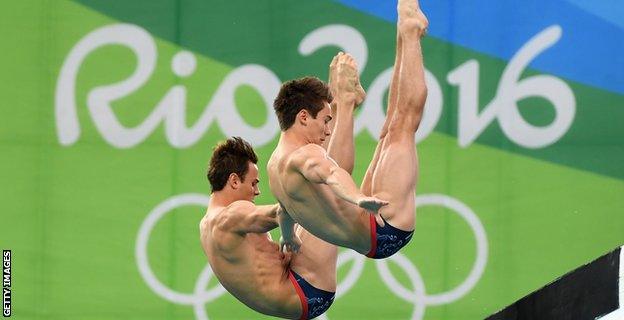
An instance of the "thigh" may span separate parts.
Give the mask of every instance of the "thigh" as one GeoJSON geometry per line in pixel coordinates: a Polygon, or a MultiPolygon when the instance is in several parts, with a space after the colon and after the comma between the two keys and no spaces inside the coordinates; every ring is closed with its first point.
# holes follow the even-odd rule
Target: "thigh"
{"type": "Polygon", "coordinates": [[[387,137],[374,173],[372,183],[372,194],[381,199],[386,200],[390,203],[381,209],[380,213],[391,225],[402,230],[409,231],[414,230],[415,214],[415,192],[418,176],[418,158],[413,134],[406,133],[393,135],[392,131],[387,137]]]}
{"type": "Polygon", "coordinates": [[[325,241],[311,234],[301,226],[297,225],[296,235],[301,239],[302,244],[300,248],[300,252],[295,254],[291,262],[291,269],[303,277],[312,285],[320,289],[332,292],[336,291],[336,267],[338,250],[336,246],[325,241]]]}
{"type": "Polygon", "coordinates": [[[360,188],[362,193],[365,195],[370,196],[372,195],[372,182],[375,170],[376,170],[383,147],[385,139],[385,135],[380,137],[367,171],[366,171],[360,188]]]}

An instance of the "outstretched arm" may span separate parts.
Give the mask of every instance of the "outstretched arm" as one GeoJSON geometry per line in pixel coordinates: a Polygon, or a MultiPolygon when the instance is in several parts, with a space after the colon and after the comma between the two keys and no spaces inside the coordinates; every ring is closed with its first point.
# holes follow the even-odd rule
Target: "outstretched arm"
{"type": "Polygon", "coordinates": [[[252,202],[240,200],[242,201],[235,201],[226,208],[227,212],[219,222],[219,227],[239,234],[252,233],[264,233],[270,231],[278,226],[277,219],[277,212],[280,204],[255,206],[252,202]]]}
{"type": "Polygon", "coordinates": [[[376,213],[380,207],[388,204],[387,202],[373,197],[365,196],[357,187],[349,173],[337,165],[335,161],[328,157],[325,151],[321,147],[311,144],[300,148],[294,156],[292,163],[297,171],[298,171],[310,182],[328,185],[335,195],[346,201],[376,213]]]}

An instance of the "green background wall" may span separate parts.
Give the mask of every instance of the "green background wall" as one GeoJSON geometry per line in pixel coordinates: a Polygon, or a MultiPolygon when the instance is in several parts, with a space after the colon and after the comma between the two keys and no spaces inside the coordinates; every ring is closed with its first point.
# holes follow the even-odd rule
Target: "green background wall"
{"type": "MultiPolygon", "coordinates": [[[[353,53],[362,65],[362,81],[370,96],[356,117],[356,181],[361,181],[373,153],[383,118],[383,103],[394,55],[395,23],[386,14],[395,4],[375,4],[369,1],[99,1],[40,1],[0,2],[0,196],[0,247],[13,250],[13,317],[23,319],[263,319],[222,290],[210,272],[198,240],[198,226],[210,191],[204,173],[214,144],[232,134],[252,141],[260,157],[261,193],[257,203],[272,204],[264,164],[277,143],[279,130],[270,105],[282,81],[309,74],[326,79],[328,62],[339,49],[353,53]]],[[[419,141],[420,171],[417,225],[413,241],[396,257],[376,263],[343,249],[340,257],[338,298],[325,317],[332,319],[481,319],[573,269],[624,243],[624,86],[621,75],[624,60],[600,54],[624,46],[623,27],[614,27],[608,45],[595,38],[594,56],[581,60],[570,41],[581,37],[573,18],[586,19],[590,12],[571,8],[573,1],[561,1],[560,12],[547,5],[540,16],[514,12],[506,2],[478,5],[498,6],[505,16],[490,8],[483,16],[484,25],[504,24],[500,38],[475,40],[468,18],[475,14],[452,0],[430,5],[431,35],[422,41],[430,93],[419,141]],[[508,17],[523,20],[527,26],[516,26],[508,17]]],[[[607,18],[593,20],[590,31],[613,25],[607,18]]]]}

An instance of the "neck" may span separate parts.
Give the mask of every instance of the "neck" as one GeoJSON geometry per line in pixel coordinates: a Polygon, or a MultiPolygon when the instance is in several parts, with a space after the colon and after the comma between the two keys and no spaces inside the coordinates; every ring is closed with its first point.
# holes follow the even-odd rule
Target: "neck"
{"type": "Polygon", "coordinates": [[[224,190],[220,190],[212,193],[210,198],[210,202],[211,206],[225,207],[238,200],[240,200],[234,197],[228,192],[224,190]]]}
{"type": "Polygon", "coordinates": [[[293,144],[298,146],[302,146],[307,144],[312,143],[311,139],[308,139],[305,134],[301,128],[292,127],[285,131],[282,131],[280,137],[280,141],[284,141],[290,144],[293,144]]]}

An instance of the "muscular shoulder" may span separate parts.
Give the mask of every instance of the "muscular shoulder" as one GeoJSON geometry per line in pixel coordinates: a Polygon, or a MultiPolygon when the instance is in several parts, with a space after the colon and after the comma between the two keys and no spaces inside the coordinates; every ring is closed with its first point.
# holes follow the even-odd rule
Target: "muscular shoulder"
{"type": "Polygon", "coordinates": [[[219,208],[209,217],[205,217],[201,227],[201,241],[205,251],[208,256],[225,258],[229,260],[236,256],[232,256],[245,238],[235,231],[236,212],[244,211],[246,206],[253,205],[250,201],[248,204],[242,203],[231,204],[226,207],[219,208]]]}
{"type": "Polygon", "coordinates": [[[226,211],[227,209],[230,214],[238,215],[236,214],[244,214],[253,211],[255,208],[255,204],[249,201],[244,200],[240,200],[232,203],[226,207],[226,211]]]}
{"type": "Polygon", "coordinates": [[[244,216],[252,212],[255,208],[255,206],[252,202],[243,200],[239,200],[234,202],[223,208],[215,218],[214,222],[216,227],[222,231],[231,231],[239,220],[244,216]]]}
{"type": "Polygon", "coordinates": [[[315,144],[307,144],[294,151],[291,156],[289,160],[289,165],[299,168],[305,164],[305,163],[311,159],[320,158],[325,158],[327,155],[326,150],[320,146],[315,144]]]}

